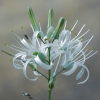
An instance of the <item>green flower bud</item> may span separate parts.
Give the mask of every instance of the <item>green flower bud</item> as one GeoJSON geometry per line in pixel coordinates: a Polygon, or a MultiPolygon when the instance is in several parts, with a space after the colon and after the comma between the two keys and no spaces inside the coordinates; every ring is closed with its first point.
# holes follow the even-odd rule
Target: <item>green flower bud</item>
{"type": "Polygon", "coordinates": [[[50,38],[54,31],[54,26],[53,28],[52,26],[48,28],[47,33],[47,37],[50,38]]]}
{"type": "Polygon", "coordinates": [[[59,21],[55,30],[53,34],[53,38],[56,39],[58,38],[64,24],[65,20],[62,16],[59,21]]]}
{"type": "Polygon", "coordinates": [[[39,51],[38,56],[41,60],[42,62],[46,63],[46,58],[44,54],[40,52],[39,51]]]}
{"type": "Polygon", "coordinates": [[[35,31],[39,30],[39,28],[36,21],[33,11],[31,7],[28,8],[28,13],[32,26],[34,30],[35,31]]]}
{"type": "Polygon", "coordinates": [[[52,7],[49,11],[48,16],[48,24],[47,28],[51,27],[53,24],[53,17],[54,15],[52,7]]]}

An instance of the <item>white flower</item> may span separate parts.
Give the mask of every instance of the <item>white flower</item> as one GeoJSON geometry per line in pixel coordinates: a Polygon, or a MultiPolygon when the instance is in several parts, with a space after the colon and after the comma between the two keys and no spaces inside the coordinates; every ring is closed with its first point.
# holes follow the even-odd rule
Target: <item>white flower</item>
{"type": "Polygon", "coordinates": [[[82,27],[79,32],[75,37],[71,39],[71,35],[74,28],[78,21],[77,20],[74,26],[71,31],[65,29],[66,26],[66,22],[65,25],[64,30],[62,30],[62,32],[60,34],[58,39],[53,42],[55,43],[59,46],[52,49],[55,49],[53,50],[54,54],[51,55],[51,60],[53,60],[57,57],[60,56],[55,70],[53,76],[55,76],[57,72],[58,67],[61,66],[63,67],[66,72],[62,73],[63,74],[68,76],[69,75],[73,74],[76,70],[78,67],[82,67],[82,68],[78,74],[77,73],[76,80],[77,80],[81,78],[84,73],[85,69],[87,72],[87,77],[83,82],[79,82],[78,84],[82,84],[82,83],[86,82],[89,77],[89,72],[88,68],[84,65],[85,61],[96,53],[97,53],[97,51],[93,53],[92,54],[93,50],[92,50],[86,54],[87,50],[84,50],[89,43],[93,37],[93,36],[89,39],[83,42],[82,41],[82,37],[88,32],[89,32],[90,29],[80,36],[79,36],[81,32],[85,25],[85,23],[82,27]],[[58,52],[59,50],[59,54],[58,52]],[[62,58],[61,56],[62,54],[62,58]]]}
{"type": "MultiPolygon", "coordinates": [[[[18,40],[15,38],[18,43],[20,46],[20,47],[14,45],[10,45],[9,47],[17,51],[18,53],[14,56],[13,60],[13,64],[15,68],[19,69],[23,69],[23,70],[25,77],[32,81],[34,81],[38,78],[32,79],[28,78],[27,74],[26,73],[26,68],[27,68],[29,63],[34,65],[34,66],[36,70],[38,65],[43,68],[47,70],[51,69],[53,64],[52,63],[50,64],[45,63],[46,61],[46,59],[43,59],[47,57],[46,52],[47,52],[45,48],[41,49],[44,45],[43,43],[38,40],[38,36],[39,34],[42,38],[43,40],[43,35],[42,31],[35,31],[35,33],[33,29],[33,36],[31,40],[30,37],[27,35],[28,40],[26,41],[24,38],[22,39],[14,33],[17,37],[18,39],[18,40]],[[17,63],[19,62],[23,63],[21,64],[17,63]]],[[[35,69],[34,72],[33,70],[34,74],[40,76],[40,75],[35,69]]]]}
{"type": "Polygon", "coordinates": [[[92,40],[93,36],[91,38],[84,41],[83,41],[82,37],[86,35],[90,30],[90,29],[85,32],[84,34],[80,35],[82,31],[86,24],[85,23],[75,37],[72,38],[72,33],[74,29],[78,22],[78,19],[76,22],[73,27],[70,31],[66,29],[67,20],[66,22],[63,30],[62,30],[65,20],[63,17],[61,17],[55,29],[54,28],[52,24],[53,22],[53,9],[50,9],[48,17],[48,21],[47,32],[45,36],[44,37],[44,33],[41,30],[41,26],[39,22],[39,27],[35,19],[35,17],[31,8],[29,8],[29,15],[31,22],[31,27],[33,31],[33,34],[32,39],[27,35],[25,35],[26,39],[22,39],[14,33],[17,36],[18,40],[15,38],[19,45],[19,48],[18,46],[10,45],[9,47],[17,51],[18,53],[14,56],[13,61],[13,65],[18,69],[23,69],[23,74],[24,72],[25,77],[32,81],[38,80],[36,79],[39,77],[37,77],[33,79],[28,78],[27,73],[26,75],[26,70],[28,66],[31,68],[36,76],[40,76],[42,75],[49,80],[51,77],[55,79],[55,76],[59,74],[60,72],[65,71],[65,72],[61,73],[68,76],[74,73],[78,67],[81,67],[81,69],[77,75],[76,78],[76,80],[80,79],[83,75],[86,69],[87,73],[87,77],[84,81],[77,83],[80,84],[86,82],[89,77],[89,72],[88,68],[84,65],[86,60],[98,52],[93,52],[93,50],[87,53],[88,50],[87,49],[85,50],[86,47],[89,43],[92,40]],[[47,77],[36,69],[38,69],[38,66],[50,71],[49,73],[49,77],[47,77]],[[54,63],[56,60],[56,58],[58,58],[58,62],[57,62],[55,70],[52,77],[51,73],[51,69],[54,64],[54,63]],[[59,72],[57,72],[57,70],[59,66],[62,66],[62,70],[59,72]]]}

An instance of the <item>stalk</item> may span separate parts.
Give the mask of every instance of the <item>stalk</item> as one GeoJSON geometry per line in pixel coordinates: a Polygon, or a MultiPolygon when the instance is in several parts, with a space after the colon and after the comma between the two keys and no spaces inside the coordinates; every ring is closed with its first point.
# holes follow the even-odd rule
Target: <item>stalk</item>
{"type": "MultiPolygon", "coordinates": [[[[51,90],[49,86],[49,83],[51,75],[51,70],[49,68],[48,73],[48,100],[51,100],[51,90]]],[[[50,52],[51,47],[48,48],[49,55],[47,56],[49,56],[48,59],[49,61],[48,61],[50,65],[50,52]]]]}

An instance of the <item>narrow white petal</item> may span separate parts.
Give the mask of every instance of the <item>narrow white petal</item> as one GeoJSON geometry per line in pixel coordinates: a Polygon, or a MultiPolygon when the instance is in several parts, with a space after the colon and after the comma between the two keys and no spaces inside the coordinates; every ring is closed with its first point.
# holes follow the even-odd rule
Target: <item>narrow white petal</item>
{"type": "Polygon", "coordinates": [[[30,50],[32,50],[32,48],[31,48],[29,43],[24,39],[22,39],[21,42],[30,50]]]}
{"type": "Polygon", "coordinates": [[[77,63],[73,64],[75,65],[68,71],[61,74],[63,74],[67,76],[68,76],[74,73],[76,70],[78,66],[77,67],[77,63]]]}
{"type": "Polygon", "coordinates": [[[51,54],[50,59],[52,61],[58,57],[60,55],[66,51],[60,50],[56,52],[51,54]]]}
{"type": "Polygon", "coordinates": [[[55,43],[49,43],[42,45],[40,48],[40,50],[48,47],[55,47],[55,48],[59,46],[55,43]]]}
{"type": "Polygon", "coordinates": [[[60,54],[56,67],[55,70],[53,74],[53,76],[55,76],[58,68],[60,64],[61,56],[60,54]]]}
{"type": "Polygon", "coordinates": [[[36,81],[38,77],[34,78],[35,79],[31,79],[27,76],[26,71],[27,66],[28,68],[28,63],[33,59],[28,59],[24,65],[23,70],[23,72],[26,78],[32,81],[36,81]]]}
{"type": "MultiPolygon", "coordinates": [[[[20,65],[15,62],[18,61],[17,57],[18,59],[20,56],[24,56],[26,54],[24,53],[17,53],[13,59],[13,63],[14,67],[18,69],[22,69],[23,67],[20,65]]],[[[19,60],[19,61],[20,61],[21,60],[19,60]]]]}
{"type": "Polygon", "coordinates": [[[84,67],[86,69],[87,73],[87,78],[83,81],[76,84],[82,84],[86,82],[88,80],[89,76],[89,72],[88,68],[84,65],[83,64],[79,64],[79,66],[84,67]]]}
{"type": "Polygon", "coordinates": [[[82,68],[78,74],[77,73],[76,80],[77,80],[81,78],[85,71],[85,68],[83,66],[82,68]]]}

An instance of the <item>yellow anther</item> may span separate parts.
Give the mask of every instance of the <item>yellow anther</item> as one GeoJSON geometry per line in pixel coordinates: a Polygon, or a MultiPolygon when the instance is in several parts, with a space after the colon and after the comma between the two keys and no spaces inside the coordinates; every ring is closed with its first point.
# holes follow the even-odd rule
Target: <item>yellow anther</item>
{"type": "Polygon", "coordinates": [[[8,44],[4,43],[5,46],[8,44]]]}
{"type": "Polygon", "coordinates": [[[75,36],[77,36],[77,33],[75,33],[75,36]]]}
{"type": "Polygon", "coordinates": [[[94,47],[92,50],[96,50],[94,47]]]}
{"type": "Polygon", "coordinates": [[[12,62],[12,59],[10,59],[10,62],[12,62]]]}
{"type": "Polygon", "coordinates": [[[84,38],[84,36],[80,37],[83,38],[84,38]]]}
{"type": "Polygon", "coordinates": [[[21,26],[21,29],[23,29],[23,26],[21,26]]]}

